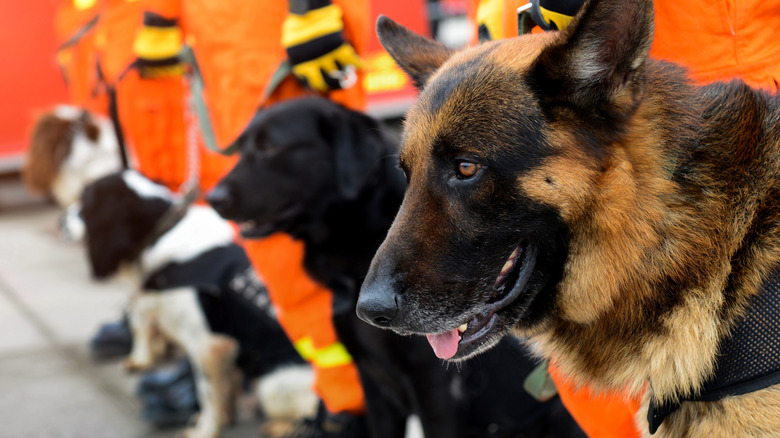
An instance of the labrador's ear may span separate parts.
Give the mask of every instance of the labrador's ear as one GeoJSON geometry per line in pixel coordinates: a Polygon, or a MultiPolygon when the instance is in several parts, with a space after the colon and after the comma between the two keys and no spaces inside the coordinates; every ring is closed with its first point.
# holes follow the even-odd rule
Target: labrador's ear
{"type": "Polygon", "coordinates": [[[336,183],[340,194],[347,199],[356,199],[371,176],[378,161],[383,140],[382,134],[376,121],[370,117],[355,111],[344,109],[336,113],[336,120],[329,126],[332,131],[331,139],[334,149],[336,176],[336,183]]]}
{"type": "Polygon", "coordinates": [[[414,33],[386,16],[380,16],[377,21],[377,32],[380,42],[402,70],[406,72],[418,89],[422,89],[429,78],[454,52],[442,44],[414,33]]]}
{"type": "Polygon", "coordinates": [[[648,56],[654,33],[654,16],[652,0],[592,0],[585,4],[569,26],[561,32],[561,38],[542,53],[537,61],[536,81],[544,87],[545,95],[574,105],[579,108],[621,110],[631,106],[643,85],[642,69],[648,56]]]}

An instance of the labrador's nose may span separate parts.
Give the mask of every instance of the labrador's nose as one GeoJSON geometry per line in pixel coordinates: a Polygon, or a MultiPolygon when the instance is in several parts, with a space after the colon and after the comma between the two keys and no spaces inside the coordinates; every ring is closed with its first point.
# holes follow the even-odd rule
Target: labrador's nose
{"type": "Polygon", "coordinates": [[[226,184],[219,184],[211,190],[206,196],[206,201],[221,215],[227,211],[234,204],[234,198],[231,193],[226,184]]]}

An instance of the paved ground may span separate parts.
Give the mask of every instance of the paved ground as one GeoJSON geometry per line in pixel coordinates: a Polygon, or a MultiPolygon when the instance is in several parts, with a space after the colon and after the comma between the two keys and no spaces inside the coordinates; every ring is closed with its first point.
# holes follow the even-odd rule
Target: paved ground
{"type": "MultiPolygon", "coordinates": [[[[176,435],[170,431],[156,431],[139,418],[140,407],[134,395],[136,377],[125,374],[119,362],[97,364],[89,359],[88,341],[101,323],[118,320],[131,285],[115,281],[97,284],[89,279],[84,250],[80,245],[66,242],[58,238],[56,228],[58,209],[46,203],[28,200],[14,181],[1,181],[0,187],[0,324],[0,438],[92,438],[159,438],[176,435]]],[[[257,423],[245,417],[236,427],[224,435],[228,438],[257,436],[257,423]]]]}

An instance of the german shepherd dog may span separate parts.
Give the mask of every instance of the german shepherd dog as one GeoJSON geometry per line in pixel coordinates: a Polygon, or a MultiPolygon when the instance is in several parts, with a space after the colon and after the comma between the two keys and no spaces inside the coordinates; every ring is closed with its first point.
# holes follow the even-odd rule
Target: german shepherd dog
{"type": "Polygon", "coordinates": [[[741,330],[754,298],[766,295],[772,307],[756,311],[770,333],[778,331],[777,294],[768,283],[780,259],[780,101],[737,81],[699,87],[692,85],[681,67],[647,58],[654,30],[652,1],[595,0],[587,3],[566,30],[493,42],[456,52],[412,33],[384,16],[377,21],[380,41],[422,91],[407,116],[399,162],[410,181],[401,208],[366,277],[356,311],[369,323],[402,333],[426,334],[438,356],[458,361],[483,352],[511,332],[528,337],[573,380],[607,390],[626,390],[645,399],[644,409],[636,415],[639,429],[663,437],[780,436],[780,394],[776,334],[758,350],[776,366],[760,376],[769,387],[704,396],[709,381],[718,376],[723,358],[736,360],[737,367],[750,365],[724,346],[743,347],[761,342],[754,339],[728,344],[730,334],[741,330]]]}
{"type": "Polygon", "coordinates": [[[448,367],[431,354],[429,344],[420,336],[406,337],[368,325],[357,317],[355,309],[361,284],[377,249],[384,239],[403,197],[405,181],[397,166],[397,149],[385,136],[376,120],[322,98],[302,98],[281,103],[260,111],[237,141],[241,156],[236,165],[206,197],[223,217],[242,223],[242,235],[254,239],[280,230],[306,242],[304,266],[311,277],[327,286],[334,294],[333,319],[339,337],[353,358],[360,374],[366,399],[369,436],[376,438],[403,438],[409,415],[417,415],[427,438],[581,436],[581,432],[557,399],[541,404],[523,390],[524,377],[535,367],[528,353],[517,340],[507,338],[485,355],[472,362],[448,367]],[[510,372],[517,377],[510,379],[496,377],[510,372]]]}

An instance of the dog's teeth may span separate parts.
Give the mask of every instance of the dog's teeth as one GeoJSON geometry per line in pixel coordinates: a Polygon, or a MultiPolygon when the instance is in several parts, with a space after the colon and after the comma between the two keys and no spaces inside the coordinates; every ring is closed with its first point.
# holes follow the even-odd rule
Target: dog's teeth
{"type": "Polygon", "coordinates": [[[461,333],[463,333],[467,330],[468,326],[468,323],[467,323],[458,327],[458,331],[461,333]]]}

